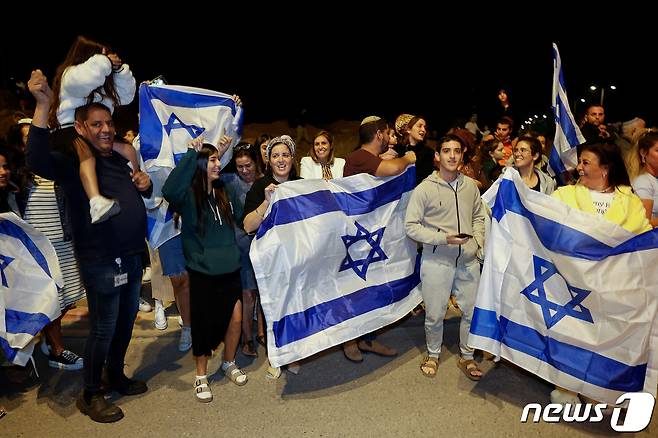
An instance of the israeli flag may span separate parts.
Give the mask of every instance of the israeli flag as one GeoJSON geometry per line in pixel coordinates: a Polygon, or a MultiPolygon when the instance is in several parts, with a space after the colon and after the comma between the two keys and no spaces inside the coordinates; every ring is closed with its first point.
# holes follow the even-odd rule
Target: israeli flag
{"type": "Polygon", "coordinates": [[[56,253],[51,243],[44,235],[12,213],[1,213],[0,218],[0,346],[6,359],[14,364],[24,366],[31,356],[34,346],[33,338],[47,324],[61,315],[57,288],[62,288],[64,283],[56,253]]]}
{"type": "Polygon", "coordinates": [[[189,141],[203,135],[204,141],[216,146],[223,135],[232,136],[232,144],[220,160],[223,168],[232,158],[232,147],[239,142],[242,131],[243,113],[241,106],[237,106],[230,95],[205,89],[172,85],[153,85],[141,84],[139,92],[140,96],[140,121],[141,155],[148,171],[153,165],[172,169],[181,157],[187,152],[189,141]]]}
{"type": "Polygon", "coordinates": [[[147,203],[147,212],[148,238],[151,248],[157,248],[165,242],[181,232],[174,226],[173,212],[161,194],[161,189],[169,174],[179,160],[187,152],[189,141],[202,135],[206,143],[217,145],[223,134],[232,137],[231,145],[220,159],[222,167],[229,163],[232,157],[232,147],[239,142],[242,133],[243,115],[242,107],[236,105],[231,96],[227,94],[198,88],[170,85],[153,85],[141,84],[140,89],[140,128],[139,141],[134,144],[153,183],[154,192],[151,204],[147,203]]]}
{"type": "Polygon", "coordinates": [[[602,218],[573,209],[558,200],[529,189],[514,169],[509,169],[498,185],[494,187],[491,230],[485,246],[485,259],[468,342],[472,347],[492,352],[553,383],[605,403],[613,403],[624,392],[649,392],[655,396],[658,379],[658,325],[656,321],[658,296],[658,229],[635,235],[602,218]]]}
{"type": "MultiPolygon", "coordinates": [[[[173,219],[175,213],[169,208],[169,204],[164,198],[162,194],[162,188],[172,169],[168,167],[155,166],[151,166],[147,171],[151,180],[152,186],[152,193],[150,198],[144,200],[147,217],[147,237],[150,248],[155,249],[159,248],[162,244],[181,233],[180,224],[177,227],[173,219]]],[[[145,169],[145,166],[141,157],[141,139],[139,135],[133,141],[133,146],[137,152],[140,164],[140,168],[145,169]]]]}
{"type": "Polygon", "coordinates": [[[416,244],[405,235],[404,218],[408,200],[415,185],[415,166],[398,176],[379,178],[364,174],[332,180],[312,179],[282,183],[275,191],[266,217],[252,243],[250,254],[258,284],[268,332],[268,356],[272,366],[282,366],[388,325],[404,316],[421,302],[419,269],[420,261],[416,244]]]}
{"type": "Polygon", "coordinates": [[[566,172],[575,169],[578,163],[576,147],[585,142],[585,139],[576,123],[569,106],[559,52],[556,44],[553,42],[553,57],[554,71],[552,93],[552,107],[554,115],[556,127],[553,148],[550,153],[548,170],[552,177],[566,172]]]}

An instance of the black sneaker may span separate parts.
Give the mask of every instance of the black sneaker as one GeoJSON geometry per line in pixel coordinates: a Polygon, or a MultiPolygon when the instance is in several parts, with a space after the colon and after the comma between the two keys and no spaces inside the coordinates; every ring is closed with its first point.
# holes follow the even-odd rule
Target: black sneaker
{"type": "Polygon", "coordinates": [[[59,356],[55,356],[51,353],[49,354],[48,359],[49,366],[53,368],[68,370],[79,370],[83,368],[83,358],[72,352],[68,350],[63,350],[59,356]]]}
{"type": "Polygon", "coordinates": [[[123,373],[117,378],[108,378],[108,389],[116,391],[123,395],[135,395],[143,393],[148,390],[147,386],[145,382],[131,379],[127,377],[123,373]]]}
{"type": "Polygon", "coordinates": [[[76,401],[76,405],[80,411],[82,413],[89,416],[94,421],[101,423],[109,423],[119,421],[125,416],[120,408],[112,403],[107,401],[102,394],[95,394],[91,396],[89,403],[86,402],[84,396],[84,390],[83,392],[76,401]]]}

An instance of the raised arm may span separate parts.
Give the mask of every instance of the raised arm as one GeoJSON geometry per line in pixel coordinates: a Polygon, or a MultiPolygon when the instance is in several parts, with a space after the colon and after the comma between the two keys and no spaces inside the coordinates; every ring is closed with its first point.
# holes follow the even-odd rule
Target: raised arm
{"type": "Polygon", "coordinates": [[[136,81],[130,69],[128,64],[123,63],[117,54],[111,53],[108,56],[112,64],[112,74],[115,86],[119,99],[120,105],[127,105],[131,103],[134,98],[136,90],[136,81]]]}
{"type": "Polygon", "coordinates": [[[410,164],[414,164],[416,161],[416,156],[414,152],[407,152],[403,157],[386,160],[383,160],[379,165],[376,171],[375,176],[392,176],[401,174],[410,164]]]}
{"type": "Polygon", "coordinates": [[[165,183],[162,189],[162,195],[174,208],[174,210],[179,210],[188,195],[194,175],[196,167],[196,162],[198,151],[202,145],[202,141],[193,141],[190,144],[190,148],[170,174],[165,183]]]}
{"type": "Polygon", "coordinates": [[[28,82],[28,88],[36,100],[36,106],[31,127],[30,129],[26,151],[26,161],[29,169],[34,173],[45,178],[58,181],[66,169],[73,169],[71,164],[61,153],[54,153],[50,151],[48,136],[48,115],[53,99],[53,93],[48,84],[47,79],[41,70],[34,70],[28,82]]]}

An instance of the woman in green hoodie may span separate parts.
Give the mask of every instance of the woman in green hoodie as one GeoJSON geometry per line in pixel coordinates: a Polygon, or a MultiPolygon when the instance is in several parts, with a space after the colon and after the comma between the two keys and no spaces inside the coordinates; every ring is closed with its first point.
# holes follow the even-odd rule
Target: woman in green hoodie
{"type": "Polygon", "coordinates": [[[230,137],[225,136],[219,142],[218,149],[198,138],[191,143],[190,148],[172,172],[163,187],[163,196],[182,217],[182,239],[187,271],[190,277],[191,324],[193,353],[196,363],[196,374],[194,389],[197,399],[202,402],[212,402],[212,395],[207,378],[208,359],[223,339],[225,345],[222,370],[229,379],[239,386],[247,384],[247,375],[235,365],[235,356],[240,336],[242,315],[240,272],[240,256],[235,236],[236,219],[242,215],[234,193],[227,189],[219,179],[221,157],[230,144],[230,137]]]}

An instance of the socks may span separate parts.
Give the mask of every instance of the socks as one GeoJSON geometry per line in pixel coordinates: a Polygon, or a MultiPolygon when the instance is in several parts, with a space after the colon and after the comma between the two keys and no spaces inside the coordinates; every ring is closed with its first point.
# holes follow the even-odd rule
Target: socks
{"type": "Polygon", "coordinates": [[[235,360],[231,361],[223,361],[221,368],[222,368],[222,371],[226,371],[230,366],[235,364],[235,360]]]}

